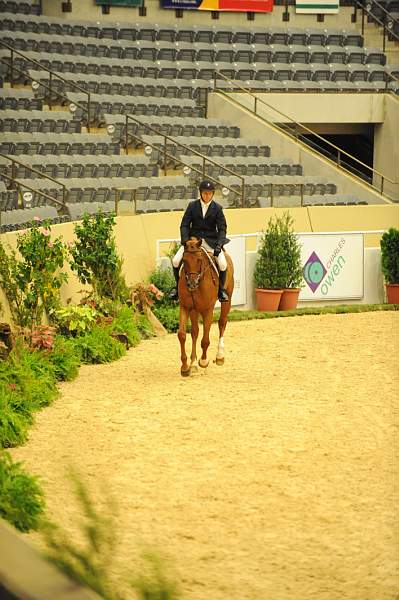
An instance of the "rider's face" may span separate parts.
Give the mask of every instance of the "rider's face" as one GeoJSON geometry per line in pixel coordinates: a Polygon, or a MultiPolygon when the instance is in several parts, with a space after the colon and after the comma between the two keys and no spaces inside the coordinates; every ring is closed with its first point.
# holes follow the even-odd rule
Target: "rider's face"
{"type": "Polygon", "coordinates": [[[214,194],[214,192],[209,190],[203,190],[201,193],[201,197],[204,203],[208,203],[211,201],[214,194]]]}

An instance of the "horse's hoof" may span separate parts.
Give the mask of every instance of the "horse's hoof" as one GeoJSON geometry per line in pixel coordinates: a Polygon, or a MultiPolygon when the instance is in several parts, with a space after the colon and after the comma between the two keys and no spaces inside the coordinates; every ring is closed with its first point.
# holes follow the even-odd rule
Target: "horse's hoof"
{"type": "Polygon", "coordinates": [[[182,377],[186,377],[190,376],[191,370],[190,368],[186,370],[181,369],[181,375],[182,377]]]}
{"type": "Polygon", "coordinates": [[[219,358],[217,356],[215,361],[216,363],[216,365],[220,366],[224,365],[225,360],[224,357],[219,358]]]}
{"type": "Polygon", "coordinates": [[[192,374],[198,373],[199,369],[198,370],[198,366],[199,365],[195,364],[190,367],[190,370],[192,374]]]}
{"type": "Polygon", "coordinates": [[[208,367],[209,362],[208,360],[204,360],[200,359],[198,364],[199,364],[200,367],[205,369],[206,368],[208,367]]]}

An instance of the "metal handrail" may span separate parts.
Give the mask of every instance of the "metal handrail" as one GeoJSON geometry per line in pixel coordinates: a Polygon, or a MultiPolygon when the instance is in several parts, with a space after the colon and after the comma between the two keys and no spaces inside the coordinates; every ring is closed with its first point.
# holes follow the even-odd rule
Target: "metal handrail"
{"type": "MultiPolygon", "coordinates": [[[[3,173],[0,175],[18,186],[20,195],[21,193],[20,187],[25,188],[31,192],[35,193],[46,199],[50,200],[50,201],[60,205],[65,210],[65,214],[70,215],[69,209],[68,209],[67,205],[63,205],[58,199],[40,190],[33,188],[25,183],[21,183],[21,181],[15,179],[3,173]]],[[[0,226],[1,224],[1,218],[0,220],[0,226]]],[[[1,216],[1,210],[0,213],[1,216]]]]}
{"type": "MultiPolygon", "coordinates": [[[[302,130],[314,136],[319,139],[325,144],[337,151],[337,161],[336,165],[340,168],[343,168],[341,164],[341,156],[342,154],[346,156],[363,167],[367,168],[371,172],[381,177],[381,188],[380,192],[382,196],[385,180],[393,185],[398,185],[399,182],[392,180],[379,171],[367,165],[349,153],[335,145],[304,125],[296,121],[291,117],[282,112],[255,95],[252,92],[238,84],[221,73],[215,71],[214,82],[214,90],[220,92],[225,93],[223,89],[217,88],[217,76],[219,76],[235,86],[237,88],[253,98],[254,98],[254,107],[253,111],[258,117],[257,108],[258,102],[266,106],[286,119],[291,123],[295,125],[295,138],[298,139],[299,135],[298,129],[302,130]]],[[[376,189],[374,185],[368,184],[372,187],[376,189]]],[[[285,130],[284,131],[290,135],[290,133],[285,130]]]]}
{"type": "MultiPolygon", "coordinates": [[[[168,152],[164,149],[162,153],[165,158],[165,164],[166,162],[166,157],[176,163],[186,166],[200,175],[205,176],[204,170],[200,171],[195,167],[186,163],[179,158],[177,158],[168,152]]],[[[134,138],[145,146],[149,146],[159,152],[159,147],[147,141],[142,140],[137,134],[129,133],[128,135],[130,138],[134,138]]],[[[222,186],[237,195],[241,196],[242,207],[244,207],[245,203],[244,191],[242,187],[241,193],[235,190],[226,184],[222,186]]],[[[207,174],[206,177],[210,180],[217,184],[220,184],[220,181],[207,174]]],[[[204,155],[197,153],[199,156],[204,157],[204,155]]],[[[165,176],[166,174],[166,166],[164,169],[165,176]]],[[[220,167],[217,163],[213,163],[220,167]]],[[[242,176],[237,175],[238,178],[242,176]]]]}
{"type": "Polygon", "coordinates": [[[74,89],[79,91],[87,96],[87,107],[74,103],[77,106],[87,113],[86,123],[87,131],[90,132],[90,119],[91,93],[79,85],[64,78],[54,71],[46,67],[39,62],[27,56],[1,40],[0,41],[0,47],[7,48],[10,52],[10,63],[5,59],[0,57],[0,62],[7,65],[10,70],[10,80],[11,88],[13,87],[14,79],[13,74],[14,70],[22,74],[33,82],[37,81],[27,73],[14,65],[14,54],[20,56],[25,60],[39,67],[43,70],[49,73],[49,86],[41,82],[37,82],[39,86],[42,86],[50,91],[49,106],[51,111],[51,94],[54,93],[68,102],[70,101],[67,96],[52,88],[52,81],[54,77],[68,84],[74,89]]]}
{"type": "MultiPolygon", "coordinates": [[[[66,186],[54,178],[45,174],[38,170],[18,160],[11,156],[1,153],[0,152],[0,156],[7,160],[11,161],[12,176],[10,177],[4,174],[0,174],[3,176],[19,185],[19,180],[16,179],[14,174],[15,170],[15,163],[42,177],[50,180],[58,185],[62,187],[63,197],[62,201],[51,197],[55,203],[59,204],[64,210],[68,211],[66,200],[68,193],[66,186]]],[[[34,190],[35,192],[40,193],[39,190],[34,190]]],[[[30,190],[29,186],[24,186],[29,188],[30,190]]]]}
{"type": "MultiPolygon", "coordinates": [[[[144,141],[138,136],[128,132],[128,122],[131,120],[147,128],[152,131],[157,135],[163,137],[164,141],[164,148],[162,152],[165,157],[164,166],[164,173],[166,176],[166,155],[174,161],[174,162],[183,164],[193,170],[205,176],[205,169],[206,161],[215,166],[217,166],[235,176],[241,181],[241,202],[243,208],[245,204],[245,181],[244,177],[236,173],[227,167],[212,160],[201,153],[177,141],[171,137],[158,131],[158,130],[130,115],[125,115],[125,151],[128,155],[128,137],[132,136],[141,141],[144,141]],[[203,167],[202,172],[195,168],[189,165],[187,165],[180,159],[178,159],[167,153],[167,140],[173,143],[177,146],[185,149],[201,158],[203,162],[203,167]]],[[[240,194],[233,189],[226,185],[225,187],[240,196],[240,194]]],[[[207,175],[213,182],[220,183],[219,181],[207,175]]],[[[159,151],[159,148],[151,144],[147,144],[155,148],[159,151]]]]}
{"type": "Polygon", "coordinates": [[[385,53],[386,45],[386,30],[399,42],[399,36],[388,25],[388,23],[397,24],[399,25],[399,21],[392,16],[377,0],[366,0],[372,4],[370,5],[376,4],[383,13],[384,17],[384,21],[382,21],[367,8],[364,0],[355,0],[354,5],[353,21],[357,23],[357,14],[358,6],[360,6],[362,13],[362,35],[364,35],[365,27],[365,13],[371,16],[375,22],[379,23],[383,28],[383,47],[382,49],[385,53]]]}

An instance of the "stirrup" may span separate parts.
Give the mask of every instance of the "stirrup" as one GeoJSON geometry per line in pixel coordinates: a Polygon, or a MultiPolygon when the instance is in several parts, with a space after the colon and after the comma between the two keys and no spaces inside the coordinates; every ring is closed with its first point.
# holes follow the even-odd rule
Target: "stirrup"
{"type": "Polygon", "coordinates": [[[178,300],[178,290],[179,289],[175,288],[169,293],[168,298],[171,300],[178,300]]]}

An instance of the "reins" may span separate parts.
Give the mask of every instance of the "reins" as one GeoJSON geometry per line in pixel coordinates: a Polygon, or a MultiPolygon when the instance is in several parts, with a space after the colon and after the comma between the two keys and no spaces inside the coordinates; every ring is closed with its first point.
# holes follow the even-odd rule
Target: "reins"
{"type": "MultiPolygon", "coordinates": [[[[183,267],[187,288],[191,292],[197,290],[199,286],[201,281],[208,270],[213,267],[218,274],[217,269],[211,257],[208,253],[204,248],[200,248],[194,252],[190,252],[190,254],[195,254],[204,252],[208,259],[208,263],[204,270],[202,269],[203,261],[201,261],[201,270],[198,272],[186,272],[184,265],[183,267]],[[194,285],[189,281],[189,276],[195,275],[194,281],[194,285]]],[[[212,280],[214,284],[215,281],[212,273],[212,280]]],[[[183,256],[183,266],[184,264],[184,254],[183,256]]]]}

